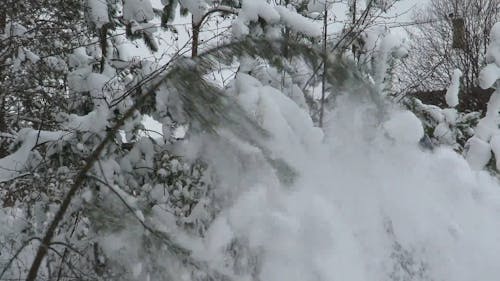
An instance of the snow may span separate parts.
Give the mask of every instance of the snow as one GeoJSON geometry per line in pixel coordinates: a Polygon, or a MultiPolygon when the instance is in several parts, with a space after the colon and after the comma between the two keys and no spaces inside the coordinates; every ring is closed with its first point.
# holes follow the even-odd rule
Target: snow
{"type": "Polygon", "coordinates": [[[500,67],[500,22],[496,23],[495,23],[491,29],[490,34],[490,41],[486,54],[485,59],[488,64],[492,63],[496,63],[498,67],[499,65],[500,67]]]}
{"type": "Polygon", "coordinates": [[[45,57],[43,60],[47,65],[50,68],[56,71],[60,71],[61,72],[66,71],[68,67],[65,61],[59,57],[55,56],[48,56],[50,57],[45,57]]]}
{"type": "Polygon", "coordinates": [[[466,155],[466,159],[469,164],[473,170],[480,170],[484,168],[489,161],[491,157],[491,148],[489,143],[477,137],[473,137],[468,140],[466,147],[467,151],[466,155]]]}
{"type": "MultiPolygon", "coordinates": [[[[221,208],[202,239],[187,235],[180,230],[173,215],[155,204],[150,213],[135,210],[135,216],[143,222],[157,226],[176,239],[209,266],[233,276],[235,280],[289,281],[316,280],[443,280],[465,281],[476,280],[496,280],[500,274],[497,263],[500,251],[499,231],[500,193],[498,180],[481,170],[491,158],[491,153],[500,154],[500,140],[498,126],[499,93],[495,93],[489,103],[487,116],[476,129],[476,136],[469,140],[466,159],[447,147],[437,148],[432,152],[423,151],[417,143],[425,135],[420,120],[410,111],[377,105],[364,92],[339,95],[335,101],[335,110],[327,113],[324,131],[315,127],[307,111],[271,84],[266,84],[243,72],[243,67],[233,83],[227,87],[249,118],[266,130],[266,137],[261,141],[245,130],[242,137],[228,128],[219,129],[217,136],[193,135],[188,141],[179,143],[175,151],[191,159],[201,158],[212,166],[217,178],[217,199],[222,199],[221,208]],[[233,246],[239,243],[248,251],[237,252],[242,257],[234,257],[233,246]],[[293,180],[281,181],[287,166],[291,172],[293,180]],[[243,266],[234,270],[235,258],[241,258],[243,266]]],[[[124,232],[101,235],[96,238],[104,251],[114,255],[137,280],[149,280],[147,259],[139,253],[144,245],[142,226],[134,224],[124,232]]],[[[70,61],[71,73],[68,78],[71,91],[91,91],[94,98],[107,97],[105,88],[112,75],[91,73],[88,66],[93,57],[88,56],[85,49],[78,49],[70,61]]],[[[0,170],[0,179],[11,179],[21,173],[36,143],[65,139],[66,132],[43,132],[27,129],[21,131],[18,137],[19,147],[15,153],[0,160],[0,167],[16,167],[18,171],[0,170]]],[[[271,22],[283,21],[306,33],[314,30],[285,7],[274,7],[262,1],[246,0],[243,15],[232,28],[248,33],[248,23],[262,14],[271,22]]],[[[153,148],[152,142],[146,139],[137,144],[129,155],[118,164],[114,158],[103,161],[102,177],[112,182],[114,175],[132,171],[135,167],[152,168],[153,148]]],[[[98,133],[106,128],[109,111],[104,101],[86,116],[69,115],[64,125],[69,130],[86,130],[98,133]]],[[[404,55],[404,50],[393,36],[386,36],[378,46],[381,66],[378,73],[385,73],[388,57],[404,55]]],[[[428,107],[439,119],[438,132],[449,133],[449,125],[456,124],[457,112],[452,108],[441,110],[428,107]]],[[[24,228],[10,222],[1,208],[0,233],[19,233],[24,228]]],[[[133,209],[144,204],[117,186],[116,190],[133,209]]],[[[169,200],[162,186],[153,186],[149,195],[161,202],[169,200]]],[[[175,102],[169,94],[158,92],[158,111],[175,102]]],[[[161,251],[157,258],[166,268],[173,257],[161,251]]],[[[133,5],[143,1],[129,1],[129,15],[141,7],[133,5]]],[[[93,199],[93,194],[87,190],[81,196],[87,203],[93,199]]],[[[175,271],[180,280],[189,280],[190,275],[175,271]]],[[[448,103],[450,107],[458,100],[453,92],[448,103]]],[[[237,125],[243,127],[245,120],[238,120],[237,125]]]]}
{"type": "Polygon", "coordinates": [[[452,108],[446,108],[442,110],[442,113],[444,117],[444,121],[449,124],[451,125],[455,125],[457,121],[458,115],[458,113],[456,109],[452,108]]]}
{"type": "Polygon", "coordinates": [[[275,23],[280,21],[287,26],[296,32],[301,33],[307,36],[316,37],[321,35],[322,28],[320,23],[308,18],[307,18],[288,8],[283,6],[272,6],[264,0],[244,0],[242,3],[241,9],[235,21],[234,20],[232,30],[234,35],[238,38],[240,38],[248,34],[249,30],[247,25],[251,22],[256,22],[260,18],[264,19],[267,23],[275,23]]]}
{"type": "Polygon", "coordinates": [[[328,2],[326,3],[326,7],[328,10],[331,6],[333,2],[334,1],[322,0],[312,0],[308,2],[307,8],[310,13],[320,13],[324,11],[325,9],[325,2],[328,2]]]}
{"type": "Polygon", "coordinates": [[[446,144],[452,147],[456,144],[456,138],[457,140],[456,132],[454,128],[456,125],[458,117],[459,116],[457,110],[453,108],[447,108],[440,110],[440,117],[434,119],[440,123],[436,126],[434,130],[433,135],[441,144],[446,144]]]}
{"type": "Polygon", "coordinates": [[[294,11],[282,6],[278,6],[274,9],[276,9],[280,15],[282,22],[293,30],[308,36],[313,37],[321,36],[322,32],[322,27],[320,23],[316,21],[316,22],[299,14],[295,11],[294,11]]]}
{"type": "Polygon", "coordinates": [[[140,274],[142,271],[142,263],[138,262],[140,263],[136,263],[134,267],[132,269],[132,275],[136,278],[138,278],[140,274]]]}
{"type": "Polygon", "coordinates": [[[456,141],[455,135],[451,129],[450,128],[449,124],[445,122],[442,122],[437,125],[434,130],[433,135],[436,138],[440,141],[440,143],[451,145],[452,145],[457,142],[456,141]]]}
{"type": "Polygon", "coordinates": [[[45,131],[39,131],[28,128],[24,128],[19,131],[16,141],[21,143],[20,147],[13,153],[5,157],[0,159],[0,182],[8,181],[20,175],[24,171],[25,171],[28,165],[28,160],[32,152],[32,149],[38,144],[46,142],[52,142],[60,140],[68,140],[73,134],[62,131],[55,132],[45,131]]]}
{"type": "Polygon", "coordinates": [[[274,8],[264,0],[242,0],[242,6],[239,15],[244,17],[246,21],[253,22],[257,21],[259,17],[263,18],[267,23],[273,23],[279,21],[280,17],[274,8]]]}
{"type": "Polygon", "coordinates": [[[488,63],[481,71],[479,75],[479,84],[481,88],[486,89],[492,87],[495,82],[500,78],[500,23],[496,23],[492,28],[490,32],[490,41],[485,57],[486,63],[488,63]]]}
{"type": "MultiPolygon", "coordinates": [[[[381,11],[386,12],[397,0],[379,0],[374,2],[375,7],[379,8],[381,11]]],[[[366,1],[367,5],[371,2],[370,1],[366,1]]]]}
{"type": "MultiPolygon", "coordinates": [[[[232,89],[237,94],[239,104],[271,134],[263,144],[238,143],[246,147],[241,158],[231,155],[232,145],[239,140],[234,137],[233,143],[223,142],[231,137],[229,133],[219,135],[216,142],[221,141],[221,146],[202,142],[200,153],[214,153],[206,160],[215,162],[222,196],[230,198],[209,228],[204,238],[187,237],[177,230],[173,216],[155,205],[152,220],[144,218],[145,214],[137,211],[135,215],[145,222],[156,221],[181,243],[212,268],[231,273],[231,245],[238,241],[248,248],[248,254],[240,253],[250,264],[258,256],[259,269],[252,280],[250,274],[241,273],[236,280],[289,281],[316,280],[391,280],[392,276],[400,276],[400,280],[410,280],[420,272],[425,276],[418,280],[496,280],[500,270],[496,264],[500,250],[498,213],[500,209],[500,192],[497,180],[483,172],[475,172],[462,157],[448,148],[439,148],[432,152],[422,152],[417,143],[423,132],[420,122],[411,112],[399,109],[385,108],[384,122],[374,127],[380,109],[373,102],[362,100],[363,94],[338,96],[335,110],[327,115],[324,136],[314,126],[307,113],[279,91],[245,74],[238,74],[232,89]],[[297,178],[287,185],[277,179],[278,172],[263,161],[267,156],[283,160],[297,172],[297,178]]],[[[125,232],[100,236],[98,241],[106,253],[114,253],[121,263],[128,264],[132,275],[139,279],[147,268],[140,254],[142,229],[133,227],[125,232]]],[[[107,179],[117,170],[115,160],[103,164],[107,179]]],[[[139,144],[137,154],[153,154],[150,141],[139,144]]],[[[133,207],[140,205],[127,192],[116,190],[133,207]]],[[[476,138],[484,152],[490,153],[490,144],[476,138]]],[[[158,196],[162,191],[155,187],[152,196],[158,196]]],[[[443,119],[454,119],[451,111],[443,119]]],[[[475,158],[483,153],[471,153],[475,158]]],[[[478,161],[491,158],[487,155],[478,161]]]]}
{"type": "Polygon", "coordinates": [[[110,102],[113,98],[113,94],[119,94],[123,89],[115,87],[113,82],[117,82],[110,77],[116,78],[116,73],[114,69],[105,63],[102,73],[96,73],[92,71],[92,67],[90,63],[96,60],[87,54],[87,51],[83,46],[74,50],[70,56],[68,66],[73,70],[68,73],[67,80],[69,88],[72,92],[77,93],[88,92],[95,108],[87,114],[82,116],[75,114],[69,114],[63,123],[63,127],[68,130],[76,130],[82,132],[89,132],[100,133],[105,129],[108,124],[108,119],[111,115],[109,105],[110,102]]]}
{"type": "Polygon", "coordinates": [[[371,74],[378,91],[383,95],[387,94],[383,89],[387,87],[388,73],[390,60],[403,58],[408,55],[408,47],[405,38],[398,34],[393,33],[384,26],[377,26],[368,28],[361,33],[361,38],[363,42],[362,47],[363,54],[360,59],[362,61],[366,61],[372,63],[368,66],[371,71],[371,74]]]}
{"type": "MultiPolygon", "coordinates": [[[[109,22],[108,10],[108,6],[107,1],[97,0],[87,0],[87,4],[89,11],[90,17],[90,21],[93,22],[98,29],[109,22]]],[[[129,2],[129,0],[128,1],[125,2],[129,2]]]]}
{"type": "Polygon", "coordinates": [[[223,251],[227,244],[229,244],[234,236],[234,234],[226,218],[224,217],[218,217],[213,223],[207,233],[205,238],[203,242],[205,245],[206,252],[202,255],[217,255],[218,252],[223,251]]]}
{"type": "Polygon", "coordinates": [[[69,57],[68,62],[68,66],[72,68],[76,68],[88,66],[93,60],[92,56],[87,55],[86,48],[84,47],[77,47],[69,57]]]}
{"type": "Polygon", "coordinates": [[[232,34],[237,38],[241,38],[249,34],[249,29],[247,25],[241,20],[234,20],[232,24],[232,34]]]}
{"type": "Polygon", "coordinates": [[[135,21],[139,23],[150,21],[154,18],[154,14],[152,6],[150,0],[125,0],[123,7],[123,19],[130,21],[135,21]]]}
{"type": "Polygon", "coordinates": [[[238,100],[249,116],[256,119],[258,123],[264,129],[275,137],[267,143],[267,147],[271,153],[270,157],[278,159],[282,158],[287,160],[296,159],[299,155],[296,147],[300,146],[313,147],[319,145],[322,139],[323,135],[320,129],[313,127],[313,123],[309,115],[294,102],[285,96],[279,91],[272,87],[263,85],[256,79],[246,74],[241,73],[236,76],[235,84],[238,95],[238,100]]]}
{"type": "Polygon", "coordinates": [[[460,77],[462,76],[462,72],[458,69],[455,69],[453,72],[452,79],[451,83],[447,90],[445,97],[446,102],[449,107],[454,107],[458,105],[459,103],[459,98],[458,98],[460,86],[460,77]]]}
{"type": "MultiPolygon", "coordinates": [[[[197,144],[199,153],[208,153],[206,158],[218,172],[220,192],[232,199],[211,225],[202,244],[191,242],[185,244],[196,256],[222,272],[231,272],[227,250],[234,241],[242,241],[249,252],[259,256],[258,279],[263,281],[292,280],[336,280],[341,276],[343,280],[399,280],[436,280],[495,280],[500,272],[495,263],[500,247],[500,242],[496,238],[500,225],[497,220],[500,196],[497,180],[480,170],[489,159],[493,145],[478,138],[473,138],[469,149],[476,150],[467,161],[447,147],[438,148],[433,152],[423,152],[417,144],[423,133],[422,125],[414,114],[405,110],[389,108],[382,109],[352,93],[337,98],[335,110],[327,115],[325,135],[314,136],[316,129],[299,107],[277,90],[246,74],[239,73],[230,89],[237,94],[238,102],[244,110],[270,133],[269,139],[263,144],[241,142],[234,136],[225,131],[218,134],[224,141],[220,146],[208,143],[197,144]],[[297,179],[289,186],[277,179],[279,171],[273,170],[261,159],[267,156],[283,160],[297,172],[297,179]],[[380,110],[385,111],[384,121],[379,124],[377,114],[380,110]],[[237,144],[240,156],[231,152],[237,144]]],[[[443,126],[456,123],[457,113],[454,108],[435,112],[441,119],[443,126]]],[[[252,280],[252,276],[243,274],[236,280],[252,280]]]]}
{"type": "MultiPolygon", "coordinates": [[[[487,105],[487,113],[478,123],[475,129],[475,134],[473,138],[469,139],[468,144],[468,149],[465,154],[468,161],[474,169],[482,169],[488,163],[491,156],[491,148],[495,154],[499,153],[499,142],[497,136],[499,132],[500,117],[499,113],[500,109],[500,90],[496,89],[491,95],[487,105]]],[[[500,68],[498,67],[500,55],[500,24],[496,23],[493,27],[490,33],[490,43],[487,50],[486,58],[487,64],[481,71],[479,75],[479,85],[484,89],[492,87],[500,77],[500,68]]],[[[499,167],[500,162],[497,162],[497,167],[499,167]]]]}
{"type": "Polygon", "coordinates": [[[23,48],[24,54],[27,60],[34,64],[37,63],[40,59],[40,57],[32,52],[25,48],[23,48]]]}
{"type": "Polygon", "coordinates": [[[486,141],[489,141],[492,135],[496,134],[498,131],[499,118],[500,100],[500,93],[496,90],[490,97],[487,106],[487,111],[484,118],[481,119],[475,129],[475,135],[486,141]]]}
{"type": "Polygon", "coordinates": [[[205,1],[193,0],[179,0],[179,3],[185,8],[189,10],[193,17],[193,21],[198,24],[200,20],[201,20],[208,9],[208,3],[204,2],[205,1]]]}
{"type": "Polygon", "coordinates": [[[28,33],[28,29],[22,25],[18,23],[10,21],[5,25],[4,33],[10,36],[15,37],[23,37],[29,35],[28,33]]]}
{"type": "Polygon", "coordinates": [[[100,133],[105,129],[108,124],[109,112],[105,107],[101,107],[92,111],[86,115],[81,116],[74,114],[70,114],[67,121],[63,125],[64,128],[71,131],[89,132],[100,133]]]}
{"type": "Polygon", "coordinates": [[[499,172],[500,170],[500,135],[494,135],[490,141],[491,149],[493,152],[495,157],[496,163],[496,168],[499,172]]]}
{"type": "Polygon", "coordinates": [[[481,88],[486,89],[491,88],[500,77],[500,67],[498,67],[495,63],[491,63],[486,66],[480,71],[479,78],[479,84],[481,88]]]}
{"type": "Polygon", "coordinates": [[[248,25],[249,23],[258,21],[259,17],[260,17],[269,23],[274,23],[280,21],[280,16],[278,12],[269,4],[264,0],[242,0],[241,8],[236,19],[233,21],[232,28],[233,35],[238,38],[248,35],[249,31],[248,25]]]}
{"type": "Polygon", "coordinates": [[[424,135],[423,127],[420,120],[410,111],[402,111],[394,113],[389,120],[384,123],[383,126],[389,136],[399,143],[417,143],[424,135]]]}
{"type": "Polygon", "coordinates": [[[87,189],[87,190],[84,191],[81,196],[84,201],[84,202],[88,203],[92,202],[92,200],[93,196],[92,191],[87,189]]]}
{"type": "MultiPolygon", "coordinates": [[[[323,142],[314,146],[297,145],[289,138],[302,138],[297,131],[274,131],[271,142],[279,139],[282,146],[294,148],[297,158],[290,157],[285,160],[299,172],[298,177],[291,186],[280,184],[272,173],[263,173],[266,169],[255,157],[244,159],[244,173],[239,174],[239,189],[229,207],[222,211],[210,228],[204,245],[189,243],[194,254],[216,268],[228,271],[226,250],[236,239],[248,247],[250,253],[259,253],[259,270],[257,278],[263,281],[292,280],[402,280],[495,280],[500,272],[496,262],[500,248],[498,213],[500,209],[500,193],[497,180],[483,172],[475,172],[463,158],[449,148],[438,148],[433,152],[423,152],[416,144],[422,132],[418,119],[407,111],[388,109],[388,121],[384,122],[383,129],[371,125],[376,116],[376,106],[353,95],[345,95],[336,99],[336,109],[327,116],[326,137],[323,142]],[[258,171],[258,177],[245,180],[244,176],[258,171]],[[395,139],[400,140],[397,145],[393,145],[395,139]]],[[[220,184],[231,183],[235,170],[223,165],[217,168],[223,180],[220,184]]],[[[278,106],[272,115],[257,114],[265,123],[278,122],[281,114],[287,111],[278,106]]],[[[247,81],[253,90],[247,88],[246,95],[262,90],[255,82],[247,81]]],[[[288,127],[307,127],[306,122],[299,126],[298,119],[288,121],[288,127]]],[[[260,99],[245,99],[245,103],[258,106],[260,99]]],[[[484,148],[489,152],[489,143],[482,142],[484,148]]],[[[220,155],[230,151],[213,150],[220,155]]],[[[249,275],[242,275],[241,280],[251,279],[249,275]]]]}

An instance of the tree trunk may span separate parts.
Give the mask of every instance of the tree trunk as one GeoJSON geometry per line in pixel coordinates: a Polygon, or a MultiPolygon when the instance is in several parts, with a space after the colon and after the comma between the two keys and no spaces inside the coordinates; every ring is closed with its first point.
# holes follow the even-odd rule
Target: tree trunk
{"type": "Polygon", "coordinates": [[[192,53],[191,57],[193,58],[198,56],[199,35],[201,25],[201,21],[198,23],[195,22],[193,18],[192,23],[192,33],[193,31],[192,40],[192,53]]]}

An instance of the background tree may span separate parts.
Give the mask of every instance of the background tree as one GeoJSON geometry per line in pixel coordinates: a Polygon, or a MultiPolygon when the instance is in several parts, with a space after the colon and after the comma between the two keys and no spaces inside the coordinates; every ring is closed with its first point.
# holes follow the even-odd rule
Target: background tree
{"type": "Polygon", "coordinates": [[[80,45],[86,40],[84,21],[81,1],[59,1],[47,0],[34,2],[29,0],[25,2],[6,0],[1,3],[2,9],[0,17],[0,130],[3,134],[0,138],[0,155],[5,156],[9,145],[12,140],[12,133],[27,125],[43,129],[51,129],[56,127],[55,115],[62,110],[67,111],[71,103],[60,94],[67,89],[66,78],[66,66],[64,59],[71,53],[73,48],[80,45]]]}
{"type": "Polygon", "coordinates": [[[399,76],[402,92],[421,90],[425,91],[445,89],[452,77],[454,69],[459,69],[463,72],[462,82],[463,88],[466,92],[478,87],[478,79],[481,68],[484,64],[485,55],[489,40],[488,35],[494,23],[500,20],[500,2],[496,0],[479,0],[475,1],[463,0],[431,0],[428,6],[420,10],[414,16],[415,24],[407,28],[412,39],[410,50],[414,55],[404,60],[399,76]],[[464,37],[465,41],[460,48],[453,48],[453,40],[454,32],[461,32],[453,28],[453,19],[463,19],[465,24],[464,37]]]}
{"type": "MultiPolygon", "coordinates": [[[[30,280],[57,280],[63,278],[90,280],[160,280],[166,276],[194,275],[201,280],[220,279],[220,274],[192,256],[186,247],[175,242],[169,234],[173,231],[201,238],[227,197],[211,170],[215,160],[190,146],[192,138],[208,145],[223,145],[229,159],[240,159],[243,149],[232,141],[240,139],[255,145],[258,151],[270,151],[263,140],[266,133],[286,127],[290,116],[300,117],[306,125],[302,137],[319,136],[307,115],[276,88],[268,73],[284,66],[278,62],[283,48],[281,37],[274,35],[287,25],[291,32],[312,36],[321,32],[316,26],[289,7],[254,1],[244,1],[234,23],[234,40],[218,47],[201,50],[187,58],[179,52],[172,54],[165,61],[129,57],[124,46],[128,42],[143,43],[152,51],[158,50],[155,21],[156,12],[149,1],[130,0],[124,1],[87,0],[84,5],[64,6],[58,1],[41,6],[25,5],[21,21],[17,16],[16,0],[12,13],[7,15],[1,51],[5,56],[5,85],[13,85],[1,94],[14,100],[15,107],[6,111],[20,117],[34,115],[36,120],[6,124],[5,129],[11,131],[11,145],[6,146],[6,156],[0,159],[1,192],[5,210],[17,212],[12,227],[1,230],[0,247],[12,257],[3,263],[0,278],[19,278],[30,280]],[[61,43],[55,37],[50,43],[33,40],[29,15],[39,13],[41,18],[51,15],[64,15],[63,8],[76,22],[67,26],[81,32],[67,35],[68,41],[61,43]],[[232,66],[235,59],[241,70],[227,89],[207,79],[218,64],[232,66]],[[164,139],[141,138],[142,117],[147,114],[163,124],[164,139]],[[34,94],[44,87],[31,81],[28,73],[45,76],[39,81],[59,83],[65,87],[51,88],[53,95],[20,99],[32,86],[34,94]],[[178,143],[169,129],[172,123],[185,124],[189,131],[184,141],[178,143]],[[248,93],[258,93],[260,99],[273,98],[265,102],[247,105],[237,98],[248,93]],[[46,114],[36,115],[29,105],[43,99],[47,101],[46,114]],[[283,126],[274,127],[251,114],[259,110],[267,121],[279,116],[283,126]],[[134,247],[110,247],[109,239],[122,235],[131,236],[120,240],[134,247]],[[32,65],[49,62],[44,72],[32,65]],[[287,110],[277,111],[273,104],[286,105],[287,110]],[[216,186],[220,197],[213,198],[213,191],[216,186]]],[[[255,160],[278,179],[289,183],[294,173],[281,155],[269,156],[259,153],[255,160]]],[[[300,67],[315,67],[321,57],[313,48],[294,42],[287,42],[290,59],[296,57],[300,67]]],[[[51,21],[42,20],[37,29],[52,29],[51,21]]],[[[196,8],[207,1],[183,1],[185,5],[189,2],[196,8]]],[[[54,24],[64,23],[64,19],[56,19],[54,24]]],[[[42,35],[38,40],[49,40],[42,35]]]]}

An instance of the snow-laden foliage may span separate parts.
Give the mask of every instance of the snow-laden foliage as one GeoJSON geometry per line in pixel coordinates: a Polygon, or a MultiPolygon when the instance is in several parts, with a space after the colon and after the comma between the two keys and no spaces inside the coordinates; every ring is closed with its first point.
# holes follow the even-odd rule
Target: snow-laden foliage
{"type": "Polygon", "coordinates": [[[393,85],[393,66],[396,60],[402,59],[408,55],[408,48],[407,43],[404,39],[393,33],[388,29],[383,26],[377,26],[363,31],[360,36],[359,40],[361,47],[358,54],[359,65],[366,68],[366,72],[370,74],[370,78],[372,79],[378,90],[386,95],[392,91],[393,85]]]}
{"type": "MultiPolygon", "coordinates": [[[[466,158],[473,167],[478,170],[484,168],[490,160],[493,153],[500,153],[498,145],[500,144],[497,139],[499,134],[499,130],[500,90],[497,88],[491,96],[487,106],[487,111],[484,117],[480,120],[475,129],[474,137],[470,139],[467,145],[466,158]]],[[[500,23],[496,23],[491,30],[490,35],[491,40],[486,54],[486,62],[488,63],[481,71],[479,77],[481,87],[485,89],[495,85],[500,77],[500,72],[496,71],[498,67],[500,56],[499,50],[500,42],[500,23]]],[[[500,170],[500,161],[497,160],[496,170],[500,170]]],[[[496,158],[500,158],[500,155],[495,154],[496,158]]]]}
{"type": "MultiPolygon", "coordinates": [[[[208,158],[185,148],[205,139],[219,140],[223,134],[236,143],[250,141],[269,152],[278,148],[265,140],[269,132],[287,124],[284,117],[280,126],[261,123],[236,100],[236,93],[244,90],[237,87],[226,90],[205,79],[213,71],[215,63],[232,64],[235,59],[246,57],[262,57],[272,62],[281,49],[279,38],[270,38],[277,42],[272,45],[256,36],[256,42],[245,40],[214,49],[193,60],[174,55],[162,64],[130,56],[123,33],[137,44],[140,37],[151,50],[158,50],[159,44],[154,32],[155,11],[149,0],[125,1],[88,1],[84,6],[71,10],[89,21],[89,29],[80,26],[89,38],[74,37],[77,47],[64,49],[58,58],[50,57],[50,73],[56,72],[62,75],[53,79],[64,84],[64,90],[53,92],[66,102],[58,104],[66,110],[51,109],[50,119],[40,117],[41,124],[21,123],[24,128],[16,132],[16,127],[6,123],[4,129],[12,129],[11,143],[6,156],[0,159],[2,166],[2,193],[7,229],[2,231],[1,245],[4,255],[1,277],[10,278],[28,275],[27,280],[65,278],[132,280],[140,277],[157,280],[167,275],[174,276],[217,276],[224,275],[189,253],[190,249],[172,237],[172,231],[203,238],[214,217],[228,200],[218,178],[208,158]],[[163,123],[165,135],[162,140],[141,138],[143,113],[163,123]],[[189,129],[184,141],[177,141],[171,129],[182,126],[189,129]],[[113,242],[115,236],[131,238],[113,242]],[[10,229],[19,230],[15,240],[10,229]],[[162,264],[162,256],[172,261],[162,264]]],[[[7,58],[8,68],[21,72],[32,69],[44,53],[32,52],[26,48],[20,48],[7,58]]],[[[283,152],[278,155],[267,154],[259,163],[279,172],[281,182],[291,182],[296,172],[285,160],[283,152]]],[[[20,37],[32,38],[25,26],[9,21],[1,35],[14,42],[20,37]]],[[[291,58],[306,55],[308,63],[318,64],[319,55],[302,44],[289,53],[291,58]]],[[[283,92],[263,86],[262,94],[271,92],[275,97],[267,102],[270,109],[283,102],[289,107],[296,104],[285,98],[279,99],[283,92]]],[[[282,10],[284,24],[296,25],[305,18],[293,14],[292,7],[282,10]]],[[[291,81],[283,84],[292,89],[297,101],[302,95],[302,90],[291,81]]],[[[312,122],[304,111],[297,110],[285,116],[301,116],[312,128],[312,122]]],[[[240,83],[251,78],[242,72],[240,83]]],[[[280,114],[262,110],[263,115],[273,114],[276,118],[280,114]]],[[[244,148],[236,146],[233,153],[238,153],[244,148]]],[[[54,4],[54,9],[64,8],[54,4]]],[[[270,22],[278,27],[280,22],[270,22]]]]}
{"type": "Polygon", "coordinates": [[[457,69],[455,70],[454,70],[451,83],[447,90],[445,97],[446,102],[449,107],[453,107],[457,106],[459,102],[459,97],[458,99],[460,87],[460,77],[462,76],[462,72],[458,69],[457,69]]]}
{"type": "MultiPolygon", "coordinates": [[[[191,170],[167,154],[156,160],[151,159],[156,145],[146,139],[136,145],[126,158],[139,168],[150,161],[161,167],[158,175],[133,176],[133,180],[141,181],[135,192],[98,182],[99,190],[82,193],[82,204],[91,204],[85,214],[100,231],[97,238],[102,265],[108,272],[108,278],[161,280],[166,274],[174,277],[188,274],[188,279],[223,278],[234,280],[315,280],[330,280],[339,274],[350,280],[364,280],[374,277],[378,280],[437,280],[441,279],[466,280],[476,277],[492,281],[499,274],[495,262],[499,247],[495,238],[499,227],[497,217],[499,194],[497,181],[486,173],[473,171],[462,157],[445,147],[426,153],[418,146],[422,128],[412,113],[396,108],[380,108],[374,104],[366,91],[339,97],[337,109],[328,114],[325,138],[319,133],[303,110],[274,88],[265,86],[247,75],[237,76],[232,89],[246,112],[253,112],[257,121],[267,128],[278,128],[262,143],[246,143],[224,129],[216,136],[200,135],[178,146],[177,152],[192,158],[204,159],[212,172],[201,168],[202,173],[191,170]],[[178,199],[196,203],[201,194],[203,199],[194,209],[176,210],[178,199]],[[177,261],[178,256],[197,265],[192,267],[177,261]],[[189,183],[198,177],[201,181],[194,185],[202,191],[193,190],[189,183]],[[294,181],[282,181],[290,176],[289,169],[293,171],[294,181]],[[141,223],[162,233],[148,232],[141,223]],[[217,185],[197,184],[210,182],[211,176],[217,185]],[[206,225],[201,229],[192,229],[193,225],[206,225]],[[175,241],[177,246],[172,245],[164,241],[175,241]]],[[[112,160],[102,163],[106,178],[126,177],[126,172],[112,173],[129,165],[124,163],[117,165],[112,160]]],[[[18,221],[8,231],[22,227],[18,221]]]]}
{"type": "MultiPolygon", "coordinates": [[[[1,136],[10,139],[0,160],[0,193],[3,203],[0,213],[0,279],[51,280],[331,280],[494,280],[500,273],[495,263],[500,247],[496,234],[500,227],[497,219],[500,196],[496,179],[483,172],[474,171],[462,157],[446,146],[427,151],[422,145],[425,129],[416,115],[391,103],[387,98],[390,89],[388,76],[390,60],[406,55],[404,45],[387,32],[364,33],[372,53],[365,53],[369,66],[355,65],[344,53],[330,55],[311,43],[321,34],[321,27],[303,11],[314,8],[315,1],[290,1],[287,6],[265,1],[222,1],[164,0],[161,4],[147,0],[106,1],[87,0],[85,7],[75,6],[73,12],[89,24],[75,27],[80,33],[61,41],[63,51],[55,57],[39,46],[30,33],[29,19],[24,25],[8,19],[3,40],[30,42],[6,53],[7,69],[26,76],[39,69],[33,66],[45,62],[49,71],[43,82],[56,82],[65,85],[44,98],[49,107],[39,119],[13,122],[16,110],[19,117],[38,110],[28,110],[30,103],[8,93],[1,97],[19,102],[18,106],[5,105],[9,110],[1,136]],[[179,31],[172,25],[172,14],[191,13],[192,50],[201,42],[194,39],[209,16],[216,12],[228,17],[234,36],[185,57],[181,48],[158,55],[151,53],[164,47],[162,37],[179,31]],[[333,98],[327,101],[324,129],[316,127],[308,107],[318,101],[308,92],[321,81],[314,77],[321,65],[326,65],[321,78],[333,98]],[[159,138],[145,136],[144,116],[161,123],[163,136],[159,138]],[[223,68],[235,71],[224,81],[210,78],[223,68]],[[133,43],[150,56],[134,57],[129,48],[133,43]]],[[[459,124],[456,112],[451,108],[437,112],[441,127],[459,124]]],[[[22,91],[23,83],[6,79],[0,81],[19,88],[11,94],[22,91]]],[[[384,8],[388,2],[378,2],[374,4],[384,8]]],[[[51,2],[55,10],[66,8],[51,2]]]]}
{"type": "Polygon", "coordinates": [[[422,142],[430,148],[441,145],[449,146],[458,152],[462,152],[466,143],[474,134],[473,128],[476,126],[480,118],[480,112],[459,112],[454,108],[441,108],[437,106],[424,104],[420,100],[411,98],[405,102],[406,107],[416,114],[422,122],[423,124],[426,136],[422,142]]]}
{"type": "Polygon", "coordinates": [[[444,97],[448,107],[446,108],[441,108],[437,106],[424,104],[419,100],[415,98],[406,98],[405,103],[406,107],[413,111],[422,121],[426,135],[422,142],[426,147],[430,148],[441,145],[446,145],[458,152],[463,152],[467,142],[474,134],[474,128],[478,124],[480,117],[480,112],[461,112],[456,109],[460,102],[459,97],[461,71],[456,68],[452,79],[444,97]]]}

